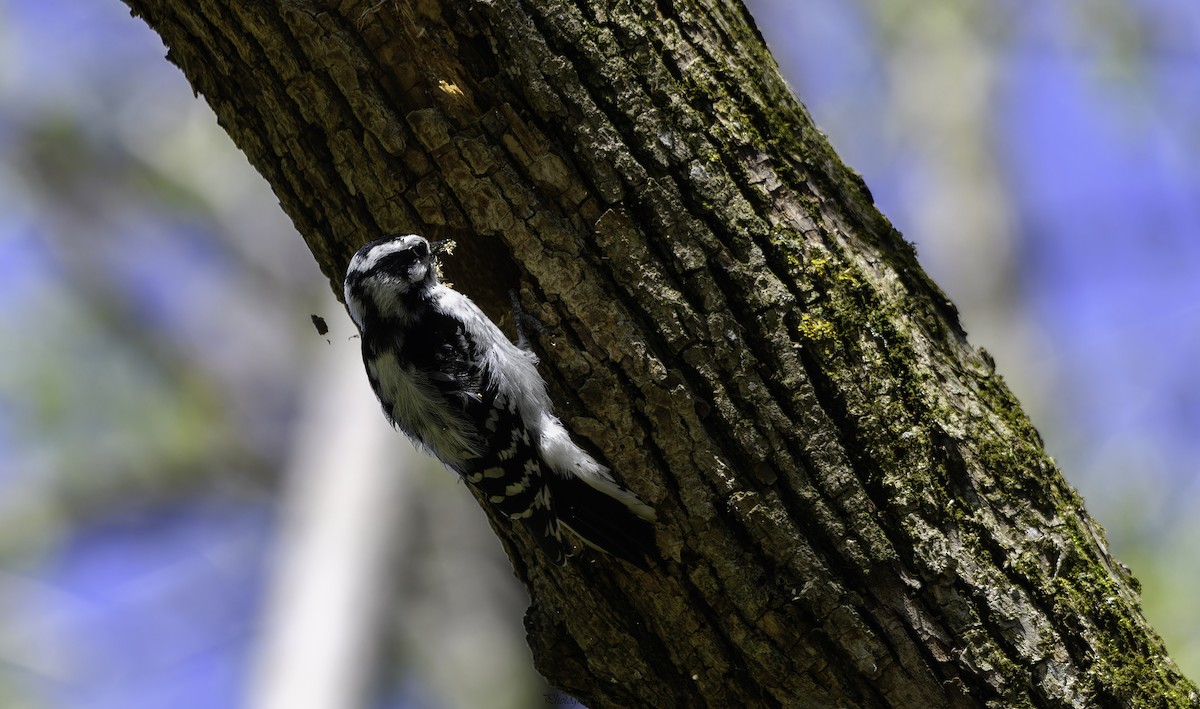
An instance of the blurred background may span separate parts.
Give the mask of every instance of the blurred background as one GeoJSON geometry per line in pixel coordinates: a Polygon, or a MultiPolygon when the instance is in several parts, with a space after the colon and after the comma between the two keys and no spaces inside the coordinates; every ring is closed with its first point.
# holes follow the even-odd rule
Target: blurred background
{"type": "MultiPolygon", "coordinates": [[[[380,418],[363,376],[351,325],[275,199],[165,56],[159,39],[117,0],[0,0],[0,706],[8,708],[529,707],[547,704],[548,691],[531,669],[520,621],[526,601],[475,502],[448,473],[411,454],[380,418]],[[335,694],[295,696],[310,677],[335,694]],[[331,332],[318,335],[309,315],[323,316],[331,332]]],[[[750,0],[749,6],[796,92],[961,311],[973,342],[990,350],[1065,473],[1107,532],[1113,551],[1141,579],[1146,613],[1187,675],[1200,679],[1200,515],[1200,331],[1200,6],[1192,0],[1000,0],[750,0]]]]}

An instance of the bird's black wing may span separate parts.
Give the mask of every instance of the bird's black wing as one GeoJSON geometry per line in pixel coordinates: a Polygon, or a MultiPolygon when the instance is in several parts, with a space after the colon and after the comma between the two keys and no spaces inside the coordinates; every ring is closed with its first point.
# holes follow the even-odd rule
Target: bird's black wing
{"type": "Polygon", "coordinates": [[[466,461],[457,472],[483,493],[488,502],[509,518],[522,520],[530,530],[536,542],[553,562],[562,563],[566,550],[550,493],[546,486],[547,472],[516,402],[509,399],[483,371],[480,353],[460,320],[433,310],[407,333],[402,351],[407,359],[428,376],[430,382],[445,399],[448,407],[462,413],[463,425],[473,431],[479,446],[478,454],[466,461]]]}

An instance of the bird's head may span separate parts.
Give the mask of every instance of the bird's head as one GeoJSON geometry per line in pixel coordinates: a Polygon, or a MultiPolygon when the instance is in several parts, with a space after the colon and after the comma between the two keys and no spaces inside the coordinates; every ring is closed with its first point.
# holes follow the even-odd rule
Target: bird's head
{"type": "Polygon", "coordinates": [[[368,310],[381,317],[403,317],[413,294],[432,287],[438,283],[436,259],[448,242],[431,242],[416,234],[386,236],[364,245],[353,257],[348,267],[344,285],[345,301],[353,318],[361,330],[368,310]]]}

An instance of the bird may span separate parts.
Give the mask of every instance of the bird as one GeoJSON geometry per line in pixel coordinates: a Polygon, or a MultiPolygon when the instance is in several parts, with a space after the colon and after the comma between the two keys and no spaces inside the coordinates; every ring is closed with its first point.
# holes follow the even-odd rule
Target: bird
{"type": "Polygon", "coordinates": [[[432,242],[417,234],[391,234],[361,246],[348,265],[344,285],[345,304],[360,333],[366,375],[389,422],[480,492],[484,500],[508,518],[521,521],[547,559],[561,566],[576,549],[562,530],[568,529],[585,544],[646,569],[654,554],[656,511],[615,479],[609,469],[574,442],[564,424],[556,416],[534,353],[513,343],[469,298],[440,281],[438,260],[452,242],[432,242]]]}

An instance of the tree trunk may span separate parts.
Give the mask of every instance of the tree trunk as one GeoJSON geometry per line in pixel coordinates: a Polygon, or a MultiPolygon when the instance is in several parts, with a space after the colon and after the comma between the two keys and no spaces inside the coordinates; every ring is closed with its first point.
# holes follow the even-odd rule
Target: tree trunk
{"type": "Polygon", "coordinates": [[[537,342],[543,370],[566,425],[659,512],[660,563],[650,574],[588,553],[562,568],[545,565],[519,527],[492,520],[533,600],[525,621],[537,666],[549,681],[591,706],[1195,706],[1197,688],[1182,677],[1140,612],[1136,580],[1107,553],[1101,530],[1043,451],[1042,442],[984,353],[968,345],[952,305],[917,265],[913,249],[877,211],[861,179],[842,164],[787,88],[745,9],[735,1],[545,0],[405,1],[125,0],[164,38],[169,54],[251,162],[267,178],[337,292],[348,258],[364,242],[389,231],[457,235],[458,249],[445,265],[451,281],[496,316],[505,311],[510,288],[547,328],[537,342]]]}

